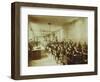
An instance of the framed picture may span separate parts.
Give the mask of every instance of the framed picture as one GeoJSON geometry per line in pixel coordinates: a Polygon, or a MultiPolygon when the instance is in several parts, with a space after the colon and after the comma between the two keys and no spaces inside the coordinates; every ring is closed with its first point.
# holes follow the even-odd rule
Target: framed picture
{"type": "Polygon", "coordinates": [[[17,79],[15,80],[22,79],[28,79],[45,78],[62,77],[75,76],[92,75],[96,75],[97,73],[97,7],[85,6],[67,5],[55,4],[51,4],[31,3],[19,2],[15,2],[11,4],[12,13],[11,18],[12,22],[11,25],[11,31],[12,31],[11,35],[12,39],[11,42],[12,46],[11,61],[11,75],[12,79],[17,79]]]}

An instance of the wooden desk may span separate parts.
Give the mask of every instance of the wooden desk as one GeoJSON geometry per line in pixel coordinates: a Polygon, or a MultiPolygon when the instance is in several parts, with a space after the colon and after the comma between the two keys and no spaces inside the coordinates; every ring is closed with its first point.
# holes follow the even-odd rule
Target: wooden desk
{"type": "Polygon", "coordinates": [[[41,58],[41,50],[33,50],[35,51],[30,51],[28,52],[28,56],[29,60],[36,60],[41,58]]]}

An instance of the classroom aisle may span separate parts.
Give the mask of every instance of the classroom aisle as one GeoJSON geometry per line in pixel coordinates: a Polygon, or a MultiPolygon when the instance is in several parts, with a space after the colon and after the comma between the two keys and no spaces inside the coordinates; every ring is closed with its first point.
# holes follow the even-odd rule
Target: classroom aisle
{"type": "Polygon", "coordinates": [[[31,60],[29,66],[50,66],[55,65],[59,65],[61,64],[57,64],[55,58],[53,57],[54,56],[49,53],[46,53],[45,57],[40,58],[42,59],[35,60],[31,60]]]}

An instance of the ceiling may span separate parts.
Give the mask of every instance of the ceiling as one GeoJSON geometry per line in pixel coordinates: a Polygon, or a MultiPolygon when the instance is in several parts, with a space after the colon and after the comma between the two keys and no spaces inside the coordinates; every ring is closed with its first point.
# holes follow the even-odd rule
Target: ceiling
{"type": "Polygon", "coordinates": [[[63,25],[67,23],[67,24],[70,23],[77,21],[79,19],[84,17],[77,17],[63,16],[48,16],[40,15],[42,16],[38,15],[40,16],[36,15],[28,15],[28,18],[29,22],[40,23],[45,23],[51,25],[52,24],[59,25],[63,25]]]}

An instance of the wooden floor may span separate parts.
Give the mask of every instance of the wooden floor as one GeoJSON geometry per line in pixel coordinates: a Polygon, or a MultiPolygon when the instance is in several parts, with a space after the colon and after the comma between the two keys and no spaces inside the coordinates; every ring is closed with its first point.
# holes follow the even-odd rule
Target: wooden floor
{"type": "Polygon", "coordinates": [[[54,56],[49,53],[43,53],[46,55],[41,55],[45,57],[41,57],[43,58],[37,60],[33,60],[29,61],[29,66],[48,66],[59,65],[61,64],[57,64],[55,58],[53,57],[54,56]]]}

